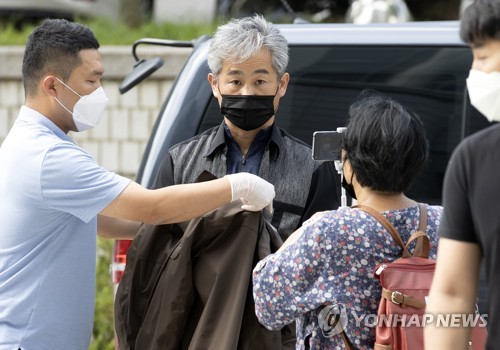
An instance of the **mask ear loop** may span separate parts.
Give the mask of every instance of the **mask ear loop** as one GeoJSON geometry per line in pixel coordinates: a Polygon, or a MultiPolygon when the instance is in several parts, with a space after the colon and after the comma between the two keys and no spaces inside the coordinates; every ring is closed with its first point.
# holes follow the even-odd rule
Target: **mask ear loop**
{"type": "MultiPolygon", "coordinates": [[[[74,90],[57,77],[54,78],[57,80],[71,91],[75,94],[80,97],[81,100],[82,96],[80,95],[74,90]]],[[[62,107],[72,116],[73,116],[73,112],[68,109],[57,97],[54,97],[55,99],[59,104],[62,107]]]]}
{"type": "MultiPolygon", "coordinates": [[[[278,82],[278,86],[274,96],[275,99],[276,97],[280,87],[280,82],[278,82]]],[[[278,105],[274,111],[274,114],[275,116],[279,108],[279,102],[278,105]]]]}
{"type": "Polygon", "coordinates": [[[347,207],[347,201],[346,192],[345,188],[341,185],[343,181],[344,174],[343,173],[343,168],[342,164],[340,160],[335,160],[334,163],[337,171],[340,175],[340,179],[341,197],[341,207],[347,207]]]}
{"type": "Polygon", "coordinates": [[[63,81],[56,77],[54,78],[56,79],[62,84],[75,94],[81,98],[83,97],[79,94],[69,86],[63,82],[63,81]]]}

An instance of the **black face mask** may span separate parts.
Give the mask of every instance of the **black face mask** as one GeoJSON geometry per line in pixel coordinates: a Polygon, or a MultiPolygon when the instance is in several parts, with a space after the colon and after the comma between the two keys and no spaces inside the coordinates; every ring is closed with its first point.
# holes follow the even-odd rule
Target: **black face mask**
{"type": "Polygon", "coordinates": [[[348,184],[345,178],[345,176],[343,176],[342,182],[342,186],[351,197],[351,198],[356,199],[357,199],[356,196],[353,185],[352,184],[352,177],[351,180],[351,184],[348,184]]]}
{"type": "Polygon", "coordinates": [[[221,95],[222,97],[221,108],[221,114],[227,118],[230,122],[239,128],[246,131],[256,129],[268,121],[275,113],[273,101],[274,102],[275,95],[221,95]]]}

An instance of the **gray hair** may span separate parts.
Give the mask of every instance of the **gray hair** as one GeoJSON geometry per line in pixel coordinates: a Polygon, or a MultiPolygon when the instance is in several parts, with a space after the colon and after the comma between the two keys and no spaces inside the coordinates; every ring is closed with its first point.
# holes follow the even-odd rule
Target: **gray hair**
{"type": "Polygon", "coordinates": [[[279,78],[284,74],[287,66],[289,57],[288,52],[288,42],[275,25],[260,15],[253,15],[255,16],[238,19],[234,19],[218,28],[215,33],[210,44],[208,55],[208,64],[212,73],[217,76],[222,69],[222,61],[229,59],[237,59],[238,62],[242,62],[248,59],[262,48],[266,48],[270,53],[272,57],[272,63],[277,73],[279,78]]]}

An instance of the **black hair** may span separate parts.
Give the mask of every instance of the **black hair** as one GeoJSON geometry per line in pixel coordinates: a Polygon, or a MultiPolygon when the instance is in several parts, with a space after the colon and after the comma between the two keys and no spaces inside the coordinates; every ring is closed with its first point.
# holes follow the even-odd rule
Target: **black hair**
{"type": "Polygon", "coordinates": [[[478,46],[491,39],[500,40],[500,1],[496,0],[476,0],[464,10],[461,20],[460,33],[461,39],[466,43],[474,46],[478,46]]]}
{"type": "Polygon", "coordinates": [[[399,193],[404,192],[408,189],[417,173],[426,162],[429,150],[422,121],[415,113],[408,111],[398,102],[388,97],[377,94],[363,92],[358,101],[351,105],[347,124],[347,130],[343,139],[343,147],[345,151],[345,158],[349,160],[357,180],[361,186],[370,188],[375,191],[390,193],[399,193]]]}
{"type": "Polygon", "coordinates": [[[99,49],[99,43],[90,29],[83,25],[62,19],[47,19],[42,22],[29,36],[24,55],[22,69],[23,82],[26,96],[35,96],[38,84],[44,75],[51,72],[60,76],[63,81],[67,81],[75,67],[81,64],[80,51],[86,49],[99,49]]]}

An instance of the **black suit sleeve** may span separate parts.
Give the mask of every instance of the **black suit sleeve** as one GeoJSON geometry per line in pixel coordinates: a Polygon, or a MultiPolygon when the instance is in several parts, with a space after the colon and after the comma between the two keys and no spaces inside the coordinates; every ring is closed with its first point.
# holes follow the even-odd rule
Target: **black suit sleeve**
{"type": "Polygon", "coordinates": [[[173,185],[175,184],[174,177],[174,168],[173,161],[169,152],[168,151],[162,161],[155,180],[153,185],[153,189],[156,189],[173,185]]]}
{"type": "Polygon", "coordinates": [[[340,189],[339,184],[339,176],[337,172],[333,161],[327,161],[329,162],[324,162],[317,168],[313,174],[309,193],[305,208],[300,221],[300,225],[318,211],[333,210],[337,209],[339,206],[339,193],[340,189]]]}

